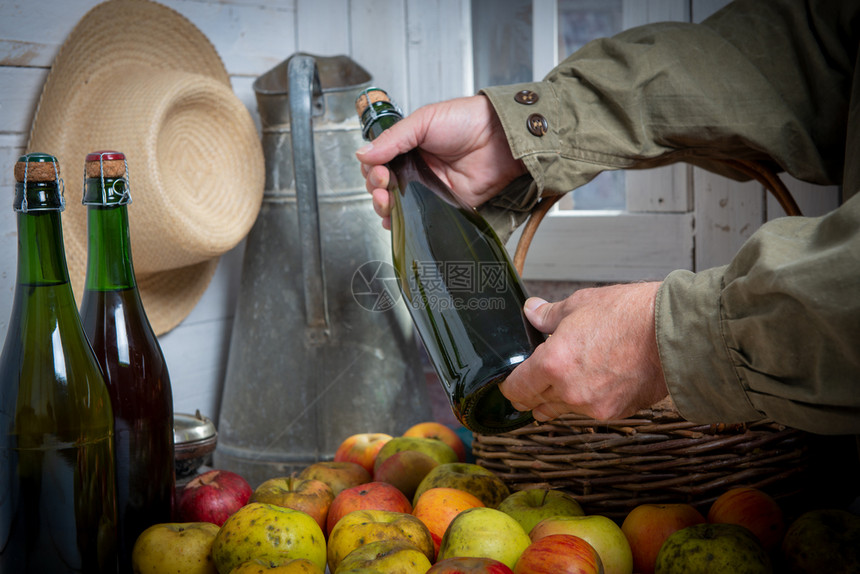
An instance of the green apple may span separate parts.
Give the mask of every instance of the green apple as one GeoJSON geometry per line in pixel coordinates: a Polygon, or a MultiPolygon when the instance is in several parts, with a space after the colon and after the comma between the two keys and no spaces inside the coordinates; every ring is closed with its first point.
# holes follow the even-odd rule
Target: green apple
{"type": "Polygon", "coordinates": [[[600,515],[587,515],[585,516],[558,516],[545,519],[533,527],[530,533],[531,540],[535,541],[543,537],[553,534],[572,534],[585,540],[595,548],[599,555],[603,564],[605,574],[631,574],[633,570],[633,558],[631,549],[626,536],[619,525],[607,517],[600,515]]]}
{"type": "Polygon", "coordinates": [[[755,535],[746,528],[739,525],[727,523],[701,523],[681,529],[669,536],[658,553],[654,574],[772,574],[772,568],[769,556],[755,535]]]}
{"type": "Polygon", "coordinates": [[[415,451],[423,453],[435,460],[440,464],[452,462],[458,462],[458,457],[454,449],[444,442],[437,439],[422,437],[409,437],[401,436],[390,439],[380,450],[374,462],[374,473],[385,460],[396,453],[404,451],[415,451]]]}
{"type": "Polygon", "coordinates": [[[321,569],[326,567],[326,541],[322,530],[314,518],[304,512],[271,504],[254,502],[248,504],[229,517],[216,535],[212,545],[212,557],[220,573],[226,573],[244,562],[254,559],[259,559],[277,565],[298,558],[308,559],[321,569]]]}
{"type": "Polygon", "coordinates": [[[860,516],[842,509],[819,509],[806,512],[797,518],[789,527],[782,542],[782,552],[788,571],[801,573],[810,572],[826,572],[830,573],[855,571],[860,565],[860,516]]]}
{"type": "Polygon", "coordinates": [[[461,512],[452,520],[441,541],[437,561],[441,561],[453,557],[478,557],[495,559],[513,569],[522,552],[530,545],[531,541],[528,535],[514,518],[499,510],[487,507],[476,507],[461,512]]]}
{"type": "Polygon", "coordinates": [[[132,550],[132,566],[134,572],[185,574],[217,574],[211,555],[213,542],[219,530],[218,526],[209,522],[190,522],[186,523],[159,523],[145,529],[137,538],[132,550]]]}
{"type": "Polygon", "coordinates": [[[428,472],[416,490],[413,500],[413,506],[423,492],[431,488],[441,487],[456,488],[470,493],[477,497],[487,507],[495,509],[510,494],[510,490],[500,478],[491,471],[476,464],[455,462],[440,464],[428,472]]]}
{"type": "Polygon", "coordinates": [[[390,574],[424,574],[431,566],[431,561],[419,548],[410,542],[394,539],[387,539],[367,543],[356,548],[346,555],[337,567],[337,573],[347,572],[362,569],[370,569],[390,574]]]}
{"type": "Polygon", "coordinates": [[[528,534],[534,526],[543,519],[558,516],[581,516],[585,514],[579,503],[569,494],[559,490],[546,488],[531,488],[513,492],[500,503],[497,508],[511,516],[518,521],[528,534]]]}
{"type": "Polygon", "coordinates": [[[438,466],[439,462],[429,455],[419,451],[411,450],[405,450],[394,453],[386,458],[374,470],[374,481],[389,483],[397,488],[411,501],[420,483],[430,470],[438,466]]]}
{"type": "Polygon", "coordinates": [[[347,488],[371,482],[372,476],[370,472],[358,463],[345,461],[318,461],[308,466],[301,471],[298,478],[319,480],[328,484],[335,496],[347,488]]]}

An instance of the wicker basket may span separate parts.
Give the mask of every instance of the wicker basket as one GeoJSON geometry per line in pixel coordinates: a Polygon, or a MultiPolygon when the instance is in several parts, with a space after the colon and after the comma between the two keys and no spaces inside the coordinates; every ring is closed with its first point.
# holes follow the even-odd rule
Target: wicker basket
{"type": "Polygon", "coordinates": [[[513,490],[538,487],[560,489],[573,495],[588,512],[621,520],[635,506],[645,503],[688,502],[706,513],[711,502],[728,488],[742,484],[763,489],[779,499],[799,495],[809,469],[809,434],[768,421],[744,425],[700,425],[683,420],[669,400],[624,419],[603,422],[570,413],[549,422],[536,424],[498,435],[474,434],[472,450],[478,464],[495,472],[513,490]]]}
{"type": "MultiPolygon", "coordinates": [[[[761,488],[777,498],[790,497],[799,492],[809,469],[809,434],[765,420],[745,425],[702,425],[689,422],[682,418],[669,398],[631,417],[603,422],[569,413],[547,423],[534,424],[511,432],[494,435],[474,434],[472,449],[477,463],[495,472],[514,490],[536,487],[556,488],[573,494],[587,511],[621,519],[637,504],[658,502],[688,502],[705,512],[715,498],[732,486],[746,485],[761,488]]],[[[790,193],[773,173],[752,162],[730,161],[732,167],[760,181],[777,199],[789,216],[801,213],[790,193]]],[[[557,198],[546,198],[525,226],[514,257],[514,265],[521,272],[528,246],[541,220],[557,198]]]]}

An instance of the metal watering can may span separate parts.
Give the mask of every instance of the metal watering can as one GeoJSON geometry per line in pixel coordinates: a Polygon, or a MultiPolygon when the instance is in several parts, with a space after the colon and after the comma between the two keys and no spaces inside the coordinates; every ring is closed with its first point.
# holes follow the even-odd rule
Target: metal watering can
{"type": "Polygon", "coordinates": [[[427,390],[411,319],[404,304],[398,303],[390,257],[390,238],[374,213],[354,153],[363,143],[353,103],[361,91],[370,85],[371,75],[348,58],[295,54],[255,80],[254,87],[263,129],[262,141],[266,163],[266,188],[260,214],[246,240],[243,270],[218,421],[219,440],[214,456],[214,466],[240,473],[255,487],[268,478],[287,475],[316,461],[332,459],[339,444],[350,435],[363,432],[402,433],[408,426],[431,418],[427,390]]]}

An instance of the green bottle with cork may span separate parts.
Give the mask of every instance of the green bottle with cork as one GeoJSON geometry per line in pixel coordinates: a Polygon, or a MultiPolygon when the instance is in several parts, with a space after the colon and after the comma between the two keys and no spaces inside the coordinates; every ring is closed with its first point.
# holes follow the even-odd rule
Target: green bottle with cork
{"type": "Polygon", "coordinates": [[[72,291],[65,255],[60,214],[65,207],[58,162],[52,155],[36,153],[22,156],[15,165],[16,186],[13,207],[17,214],[18,246],[17,279],[10,320],[0,360],[0,552],[0,573],[117,573],[116,534],[116,496],[113,413],[107,388],[97,360],[84,333],[72,291]]]}
{"type": "MultiPolygon", "coordinates": [[[[531,413],[516,411],[497,387],[519,363],[528,358],[545,337],[528,322],[523,311],[526,295],[524,286],[497,234],[475,209],[463,203],[431,170],[416,149],[396,157],[388,166],[390,171],[392,258],[400,289],[429,357],[445,389],[454,413],[463,425],[474,432],[492,434],[509,431],[532,422],[531,413]]],[[[369,87],[358,96],[356,107],[366,140],[373,140],[404,116],[383,90],[369,87]]]]}
{"type": "Polygon", "coordinates": [[[98,151],[86,155],[84,169],[83,203],[87,209],[88,244],[86,281],[80,311],[83,326],[105,377],[113,408],[116,438],[118,530],[118,549],[121,571],[131,571],[133,546],[140,533],[153,524],[171,521],[175,476],[172,391],[166,362],[156,336],[147,318],[140,296],[133,268],[128,209],[132,201],[128,165],[124,154],[117,151],[98,151]]]}

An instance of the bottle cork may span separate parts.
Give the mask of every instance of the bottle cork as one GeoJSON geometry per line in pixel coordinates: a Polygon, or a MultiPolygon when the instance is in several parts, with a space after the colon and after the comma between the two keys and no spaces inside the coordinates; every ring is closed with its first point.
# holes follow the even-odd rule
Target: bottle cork
{"type": "Polygon", "coordinates": [[[126,171],[125,155],[121,152],[109,151],[100,151],[91,153],[86,156],[85,167],[86,178],[102,177],[102,173],[105,178],[124,178],[126,171]]]}
{"type": "Polygon", "coordinates": [[[59,177],[59,164],[56,158],[48,154],[40,153],[32,153],[21,156],[14,166],[14,176],[16,182],[22,183],[26,180],[28,182],[51,182],[56,181],[59,177]]]}
{"type": "Polygon", "coordinates": [[[356,111],[359,117],[360,117],[371,104],[379,102],[390,102],[391,100],[386,92],[378,88],[371,87],[361,92],[355,103],[356,111]]]}

